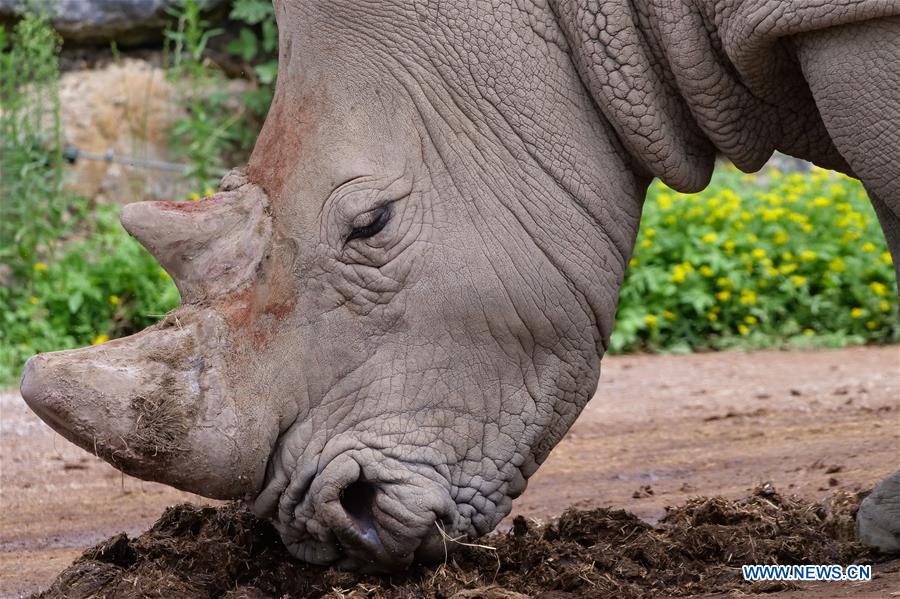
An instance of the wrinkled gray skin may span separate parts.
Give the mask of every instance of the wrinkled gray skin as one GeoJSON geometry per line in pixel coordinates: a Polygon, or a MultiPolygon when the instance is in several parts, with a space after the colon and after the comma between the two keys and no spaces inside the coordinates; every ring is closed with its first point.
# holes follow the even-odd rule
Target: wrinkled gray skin
{"type": "Polygon", "coordinates": [[[483,535],[495,527],[592,395],[613,322],[617,293],[637,232],[644,194],[653,175],[686,192],[705,187],[718,152],[748,171],[759,168],[775,149],[860,177],[872,195],[896,261],[900,265],[900,6],[894,0],[648,0],[472,2],[357,2],[285,0],[276,3],[280,34],[279,78],[274,103],[245,173],[227,176],[222,192],[197,204],[134,204],[124,209],[123,224],[157,256],[179,285],[184,304],[161,323],[135,336],[82,350],[41,355],[29,361],[21,388],[26,401],[63,435],[131,473],[213,497],[244,497],[259,514],[273,519],[290,551],[305,561],[362,569],[395,569],[419,560],[442,559],[448,537],[483,535]],[[380,232],[364,236],[374,219],[386,224],[380,232]]]}

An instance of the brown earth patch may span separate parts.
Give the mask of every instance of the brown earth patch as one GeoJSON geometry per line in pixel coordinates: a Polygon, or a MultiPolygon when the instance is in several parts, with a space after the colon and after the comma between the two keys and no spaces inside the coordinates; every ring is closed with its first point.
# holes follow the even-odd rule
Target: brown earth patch
{"type": "MultiPolygon", "coordinates": [[[[528,490],[513,504],[513,514],[547,522],[569,504],[583,510],[622,508],[652,524],[666,517],[665,506],[684,505],[700,495],[736,500],[746,497],[763,481],[771,481],[779,491],[820,506],[841,490],[853,494],[869,489],[898,466],[900,440],[900,346],[821,351],[732,352],[678,356],[612,356],[605,359],[599,390],[573,427],[530,482],[528,490]]],[[[205,502],[203,498],[120,474],[103,461],[69,443],[40,421],[14,393],[0,395],[0,598],[20,597],[49,586],[56,576],[87,548],[122,531],[135,538],[153,524],[165,507],[186,501],[205,502]]],[[[765,594],[772,599],[810,599],[823,597],[884,598],[900,591],[900,560],[875,566],[876,579],[870,582],[804,584],[801,588],[765,594]]],[[[509,530],[514,524],[509,517],[500,530],[509,530]]],[[[742,587],[739,597],[756,592],[742,587]]]]}
{"type": "Polygon", "coordinates": [[[794,583],[750,583],[742,580],[741,564],[835,564],[872,563],[875,554],[852,540],[852,527],[859,496],[843,493],[824,505],[781,495],[765,484],[744,499],[696,498],[677,508],[669,508],[664,518],[654,527],[622,509],[566,510],[557,521],[542,525],[517,516],[510,532],[487,537],[474,544],[447,542],[456,549],[438,567],[415,567],[407,573],[391,576],[360,575],[298,563],[287,553],[273,528],[236,504],[217,508],[184,504],[168,509],[151,529],[134,540],[122,533],[87,551],[59,576],[42,598],[133,597],[202,597],[395,598],[418,597],[469,598],[558,597],[615,597],[625,599],[665,595],[684,596],[723,591],[769,592],[800,587],[794,583]]]}

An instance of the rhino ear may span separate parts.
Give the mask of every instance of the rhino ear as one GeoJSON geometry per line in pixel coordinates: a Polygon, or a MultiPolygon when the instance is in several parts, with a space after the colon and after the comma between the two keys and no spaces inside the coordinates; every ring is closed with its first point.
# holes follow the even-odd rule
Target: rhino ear
{"type": "Polygon", "coordinates": [[[269,245],[272,226],[267,196],[259,187],[249,184],[238,175],[230,175],[223,180],[222,188],[226,190],[196,202],[139,202],[126,205],[121,213],[121,223],[127,231],[149,250],[171,276],[181,295],[183,303],[196,303],[233,291],[252,278],[269,245]]]}

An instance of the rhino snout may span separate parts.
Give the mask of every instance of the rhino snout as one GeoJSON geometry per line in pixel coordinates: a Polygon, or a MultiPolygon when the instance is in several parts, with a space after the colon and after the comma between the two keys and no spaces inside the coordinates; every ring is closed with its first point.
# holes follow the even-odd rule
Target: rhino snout
{"type": "Polygon", "coordinates": [[[445,483],[438,482],[435,470],[429,475],[419,466],[406,466],[384,457],[362,460],[360,455],[345,455],[334,459],[312,480],[301,501],[290,510],[281,505],[276,525],[291,553],[304,561],[364,572],[388,572],[402,569],[414,562],[433,562],[444,558],[453,548],[453,540],[470,534],[454,503],[445,483]]]}

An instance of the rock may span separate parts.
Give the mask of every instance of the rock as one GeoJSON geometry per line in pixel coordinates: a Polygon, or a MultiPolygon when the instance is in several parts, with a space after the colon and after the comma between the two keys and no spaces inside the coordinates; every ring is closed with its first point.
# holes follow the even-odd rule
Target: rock
{"type": "MultiPolygon", "coordinates": [[[[84,151],[102,154],[110,150],[117,154],[142,159],[169,161],[174,160],[167,131],[183,113],[177,102],[176,91],[162,69],[142,60],[126,59],[97,70],[73,70],[62,75],[59,86],[63,143],[84,151]]],[[[79,159],[74,166],[66,166],[65,181],[67,189],[101,201],[123,203],[145,199],[182,199],[192,191],[185,182],[170,172],[128,167],[120,164],[79,159]]]]}
{"type": "MultiPolygon", "coordinates": [[[[136,44],[159,38],[166,24],[172,20],[166,9],[178,4],[178,0],[38,0],[27,3],[46,8],[55,29],[68,41],[84,44],[104,44],[113,40],[122,45],[136,44]]],[[[27,0],[0,0],[0,20],[15,20],[25,4],[27,0]]],[[[205,10],[212,10],[224,4],[226,0],[205,0],[205,10]]]]}
{"type": "MultiPolygon", "coordinates": [[[[127,58],[95,69],[74,69],[66,72],[60,77],[59,88],[63,145],[76,147],[81,153],[75,164],[66,166],[64,182],[67,189],[100,202],[121,204],[144,200],[184,200],[193,192],[202,193],[203,189],[195,189],[177,172],[132,166],[115,162],[92,160],[83,157],[86,152],[101,155],[111,152],[119,158],[180,163],[184,162],[172,149],[173,145],[168,132],[176,121],[186,115],[177,85],[167,79],[164,69],[147,60],[127,58]]],[[[244,79],[218,81],[214,90],[227,92],[230,99],[223,108],[230,113],[241,111],[239,97],[252,85],[244,79]]]]}

